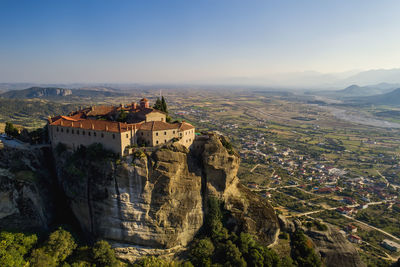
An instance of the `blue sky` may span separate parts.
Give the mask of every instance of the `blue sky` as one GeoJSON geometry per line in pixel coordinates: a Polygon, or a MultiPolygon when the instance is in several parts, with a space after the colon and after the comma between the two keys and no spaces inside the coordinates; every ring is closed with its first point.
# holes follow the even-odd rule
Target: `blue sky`
{"type": "Polygon", "coordinates": [[[335,1],[313,0],[278,0],[274,1],[214,0],[202,1],[182,0],[144,1],[62,0],[40,1],[0,0],[0,82],[180,82],[203,81],[235,77],[257,77],[277,73],[296,72],[312,70],[326,73],[370,69],[400,67],[400,1],[340,0],[335,1]]]}

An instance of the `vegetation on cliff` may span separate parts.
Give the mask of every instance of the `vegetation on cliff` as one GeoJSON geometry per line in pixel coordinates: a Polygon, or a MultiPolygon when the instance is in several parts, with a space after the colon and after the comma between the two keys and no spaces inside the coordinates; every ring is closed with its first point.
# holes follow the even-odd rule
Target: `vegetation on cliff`
{"type": "Polygon", "coordinates": [[[56,266],[122,266],[122,263],[117,260],[114,252],[106,241],[98,241],[92,247],[84,246],[78,246],[71,233],[61,228],[51,233],[45,241],[38,241],[37,234],[29,234],[6,232],[0,232],[0,266],[9,267],[27,266],[40,267],[45,266],[49,267],[56,266]]]}
{"type": "Polygon", "coordinates": [[[300,230],[296,230],[291,237],[292,257],[295,261],[299,267],[318,267],[322,265],[320,258],[315,251],[312,244],[311,240],[300,230]]]}
{"type": "Polygon", "coordinates": [[[198,237],[192,243],[189,253],[189,258],[195,266],[209,266],[213,265],[220,266],[272,266],[276,267],[281,266],[293,266],[292,260],[288,258],[281,259],[274,251],[258,243],[250,234],[239,231],[228,231],[227,224],[228,212],[223,208],[223,204],[217,199],[212,197],[208,199],[208,210],[204,226],[198,237]]]}

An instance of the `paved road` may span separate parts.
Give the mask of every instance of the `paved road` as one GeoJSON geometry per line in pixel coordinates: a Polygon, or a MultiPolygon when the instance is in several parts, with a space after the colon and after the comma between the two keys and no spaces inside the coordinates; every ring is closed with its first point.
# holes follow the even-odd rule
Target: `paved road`
{"type": "Polygon", "coordinates": [[[383,230],[373,226],[361,221],[347,215],[343,214],[341,214],[345,217],[351,220],[356,221],[356,222],[368,227],[369,227],[382,233],[398,241],[400,241],[400,239],[397,237],[383,230]]]}
{"type": "Polygon", "coordinates": [[[261,164],[256,164],[250,171],[250,173],[254,173],[252,172],[261,164]]]}
{"type": "Polygon", "coordinates": [[[4,145],[4,146],[9,147],[21,149],[29,149],[29,144],[27,144],[15,139],[11,139],[9,140],[5,138],[0,136],[0,139],[4,145]]]}
{"type": "Polygon", "coordinates": [[[379,175],[384,179],[386,183],[390,185],[395,189],[396,189],[400,188],[400,186],[398,185],[393,184],[388,181],[385,176],[382,175],[379,171],[380,170],[376,170],[376,171],[378,174],[379,175]]]}

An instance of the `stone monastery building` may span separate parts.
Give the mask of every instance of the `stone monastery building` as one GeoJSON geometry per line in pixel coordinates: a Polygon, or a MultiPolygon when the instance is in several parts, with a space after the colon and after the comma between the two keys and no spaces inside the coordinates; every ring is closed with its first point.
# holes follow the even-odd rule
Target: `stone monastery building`
{"type": "Polygon", "coordinates": [[[191,146],[195,138],[195,128],[191,124],[184,122],[170,123],[166,122],[166,114],[158,110],[149,107],[148,99],[142,98],[138,106],[136,102],[125,106],[94,106],[76,111],[69,114],[69,116],[58,116],[48,119],[48,127],[50,140],[54,149],[60,143],[65,144],[69,149],[76,150],[80,145],[88,146],[94,143],[101,143],[105,148],[121,155],[125,155],[129,154],[129,148],[134,145],[150,147],[161,145],[175,139],[188,148],[191,146]]]}

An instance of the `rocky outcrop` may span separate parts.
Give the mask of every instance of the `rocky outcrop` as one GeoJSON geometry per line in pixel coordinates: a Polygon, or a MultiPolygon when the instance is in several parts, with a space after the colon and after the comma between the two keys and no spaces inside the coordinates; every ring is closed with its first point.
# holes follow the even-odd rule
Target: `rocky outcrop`
{"type": "Polygon", "coordinates": [[[50,201],[51,192],[49,192],[49,176],[47,171],[43,167],[44,159],[43,154],[40,150],[34,151],[9,148],[2,148],[0,151],[0,229],[28,231],[46,231],[53,217],[53,210],[52,201],[50,201]]]}
{"type": "Polygon", "coordinates": [[[327,267],[333,266],[350,267],[362,267],[366,266],[362,261],[357,251],[353,245],[346,239],[344,235],[339,232],[334,226],[327,224],[329,230],[325,231],[308,230],[306,233],[312,240],[320,254],[327,267]]]}
{"type": "Polygon", "coordinates": [[[191,153],[183,146],[177,143],[169,144],[152,152],[142,153],[138,151],[134,155],[118,159],[99,157],[92,153],[82,151],[72,156],[67,152],[56,156],[59,181],[70,202],[70,206],[78,219],[83,229],[94,237],[106,239],[114,244],[122,256],[132,259],[132,255],[141,256],[145,254],[172,254],[189,243],[202,226],[206,211],[205,206],[207,197],[211,195],[222,199],[232,216],[230,222],[232,226],[254,234],[269,243],[273,242],[279,227],[275,213],[269,204],[240,185],[236,175],[239,165],[239,157],[231,150],[227,150],[222,144],[219,136],[211,134],[201,153],[191,153]]]}

